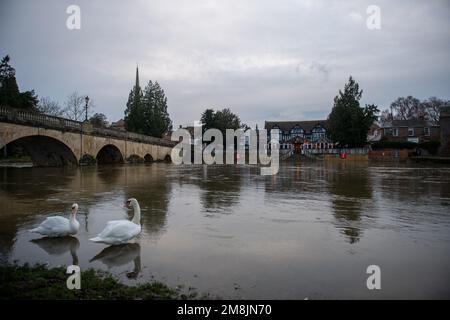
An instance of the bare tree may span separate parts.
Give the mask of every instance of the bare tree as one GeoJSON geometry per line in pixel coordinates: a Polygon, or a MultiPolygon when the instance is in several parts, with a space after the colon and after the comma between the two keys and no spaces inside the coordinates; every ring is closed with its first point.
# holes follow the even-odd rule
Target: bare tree
{"type": "Polygon", "coordinates": [[[55,100],[53,100],[49,97],[42,97],[39,102],[37,106],[38,111],[45,114],[59,117],[63,116],[64,112],[59,105],[59,103],[55,100]]]}
{"type": "MultiPolygon", "coordinates": [[[[86,108],[85,110],[86,103],[85,99],[87,95],[80,95],[75,91],[67,97],[65,104],[64,112],[64,116],[70,119],[77,121],[83,121],[85,118],[86,108]]],[[[95,106],[91,98],[88,104],[88,118],[92,114],[92,110],[95,106]]]]}
{"type": "Polygon", "coordinates": [[[383,111],[380,118],[381,123],[392,120],[412,120],[425,119],[437,124],[439,123],[440,112],[440,108],[446,105],[450,105],[450,100],[441,99],[435,97],[431,97],[426,100],[422,101],[409,95],[408,97],[401,97],[392,102],[390,108],[383,111]]]}
{"type": "Polygon", "coordinates": [[[380,119],[381,120],[379,120],[381,124],[384,124],[393,120],[392,114],[390,110],[389,109],[385,109],[385,110],[381,112],[380,119]]]}
{"type": "Polygon", "coordinates": [[[401,97],[396,100],[392,102],[390,107],[392,111],[393,118],[396,120],[401,120],[418,119],[426,117],[426,111],[424,106],[419,99],[409,96],[407,97],[401,97]]]}
{"type": "Polygon", "coordinates": [[[433,122],[434,124],[438,124],[439,123],[440,115],[440,109],[441,107],[446,105],[450,105],[450,100],[441,99],[436,97],[431,97],[426,100],[423,103],[425,106],[427,112],[427,116],[429,120],[433,122]]]}

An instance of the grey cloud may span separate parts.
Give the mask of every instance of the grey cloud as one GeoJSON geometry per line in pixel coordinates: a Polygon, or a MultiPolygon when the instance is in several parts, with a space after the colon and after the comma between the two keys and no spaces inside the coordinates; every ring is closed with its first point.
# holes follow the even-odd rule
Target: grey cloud
{"type": "Polygon", "coordinates": [[[70,31],[65,28],[66,9],[73,1],[45,1],[7,0],[0,3],[0,55],[11,54],[21,89],[34,88],[39,95],[54,97],[62,102],[69,93],[76,90],[87,93],[95,99],[98,111],[103,112],[114,121],[123,116],[123,110],[134,79],[135,65],[139,63],[142,82],[152,79],[160,82],[168,95],[169,111],[175,124],[192,122],[205,107],[230,107],[239,114],[244,122],[254,125],[267,119],[316,118],[326,117],[332,105],[333,98],[351,73],[364,89],[363,103],[375,103],[385,107],[398,96],[410,94],[423,98],[433,95],[449,99],[450,67],[450,23],[448,17],[450,6],[448,1],[376,1],[381,8],[382,30],[369,31],[365,25],[367,7],[373,1],[311,1],[230,0],[168,1],[76,1],[82,11],[82,30],[70,31]]]}

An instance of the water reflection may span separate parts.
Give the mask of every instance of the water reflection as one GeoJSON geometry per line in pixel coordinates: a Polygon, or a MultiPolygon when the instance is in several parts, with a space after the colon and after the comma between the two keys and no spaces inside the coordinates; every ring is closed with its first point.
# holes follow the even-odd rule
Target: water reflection
{"type": "Polygon", "coordinates": [[[180,184],[194,185],[200,188],[200,202],[204,210],[209,213],[214,212],[226,213],[227,214],[231,213],[231,208],[240,202],[239,201],[241,191],[242,179],[248,175],[248,168],[235,166],[209,166],[204,165],[192,167],[189,171],[189,174],[180,176],[178,180],[180,184]]]}
{"type": "Polygon", "coordinates": [[[129,244],[112,245],[104,249],[98,254],[88,262],[99,261],[105,265],[109,268],[117,267],[125,265],[133,261],[134,265],[134,269],[126,274],[128,277],[134,279],[136,278],[141,270],[141,246],[137,243],[127,243],[129,244]]]}
{"type": "Polygon", "coordinates": [[[380,293],[386,298],[396,297],[408,298],[413,291],[418,298],[448,296],[450,258],[445,253],[450,251],[450,168],[441,168],[353,164],[349,162],[282,164],[277,176],[260,176],[258,166],[178,166],[158,163],[147,166],[104,166],[66,170],[60,168],[0,169],[0,257],[7,262],[48,263],[53,266],[78,262],[81,268],[107,269],[122,281],[128,281],[123,271],[127,272],[129,277],[144,281],[155,278],[174,286],[182,284],[195,286],[199,291],[235,298],[297,298],[301,297],[370,298],[372,294],[364,287],[365,279],[355,279],[355,274],[364,275],[367,265],[372,263],[389,264],[390,271],[389,288],[380,293]],[[105,248],[88,240],[102,230],[108,221],[131,217],[132,211],[123,210],[123,202],[130,197],[138,198],[142,211],[140,243],[105,248]],[[75,240],[46,239],[29,242],[36,236],[26,231],[50,215],[67,215],[70,204],[78,202],[80,229],[75,240]],[[414,288],[409,287],[405,277],[414,277],[414,288]],[[421,277],[424,271],[433,279],[421,277]]]}
{"type": "MultiPolygon", "coordinates": [[[[167,221],[167,217],[168,207],[170,199],[172,186],[165,171],[161,170],[156,166],[135,166],[130,170],[125,170],[127,187],[126,194],[124,201],[129,198],[134,198],[138,199],[141,209],[141,225],[147,232],[148,236],[155,240],[159,238],[165,230],[165,226],[167,221]]],[[[130,218],[133,212],[129,211],[130,218]]]]}
{"type": "MultiPolygon", "coordinates": [[[[34,168],[0,168],[0,211],[1,215],[0,232],[0,260],[5,261],[9,259],[10,253],[16,241],[16,233],[20,226],[36,215],[52,212],[59,212],[62,204],[45,200],[56,196],[62,192],[69,190],[69,185],[78,171],[68,168],[39,168],[39,171],[34,168]]],[[[66,204],[71,205],[72,201],[66,204]]]]}
{"type": "Polygon", "coordinates": [[[8,195],[15,198],[24,200],[25,202],[31,198],[39,198],[46,197],[50,194],[56,193],[59,191],[54,189],[54,185],[58,185],[58,189],[63,189],[70,184],[73,178],[77,173],[76,169],[62,167],[60,168],[0,168],[0,189],[5,196],[8,195]],[[23,179],[26,175],[27,179],[23,179]]]}
{"type": "Polygon", "coordinates": [[[106,165],[106,167],[100,167],[96,170],[92,170],[92,168],[88,168],[87,170],[96,177],[100,178],[101,182],[106,185],[116,185],[119,179],[125,174],[126,174],[126,168],[125,171],[123,166],[113,165],[106,165]]]}
{"type": "Polygon", "coordinates": [[[326,169],[323,165],[318,165],[305,164],[297,167],[292,166],[283,168],[278,175],[269,176],[265,178],[265,194],[271,199],[273,199],[282,197],[283,199],[287,198],[314,198],[325,191],[324,185],[330,174],[330,171],[326,169]]]}
{"type": "Polygon", "coordinates": [[[334,216],[336,220],[336,225],[347,238],[350,243],[355,243],[359,241],[363,231],[362,216],[367,208],[367,200],[372,199],[372,191],[368,174],[367,167],[356,164],[348,163],[341,163],[341,167],[337,167],[328,178],[329,186],[329,190],[331,201],[334,216]]]}
{"type": "Polygon", "coordinates": [[[78,265],[78,258],[77,251],[80,246],[79,240],[77,238],[70,236],[63,237],[55,238],[45,237],[31,240],[31,242],[38,246],[48,254],[52,256],[60,256],[65,254],[69,252],[72,258],[71,265],[78,265]]]}

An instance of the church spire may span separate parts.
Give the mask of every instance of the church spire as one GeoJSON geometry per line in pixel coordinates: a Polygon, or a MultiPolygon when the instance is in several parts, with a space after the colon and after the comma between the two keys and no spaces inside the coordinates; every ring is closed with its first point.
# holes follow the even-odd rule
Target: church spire
{"type": "Polygon", "coordinates": [[[136,65],[136,80],[135,87],[138,88],[139,86],[139,78],[138,65],[136,65]]]}

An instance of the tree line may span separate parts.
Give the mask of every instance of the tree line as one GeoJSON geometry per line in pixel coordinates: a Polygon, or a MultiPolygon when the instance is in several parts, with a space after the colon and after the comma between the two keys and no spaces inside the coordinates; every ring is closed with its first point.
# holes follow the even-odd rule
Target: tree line
{"type": "MultiPolygon", "coordinates": [[[[20,91],[17,83],[15,69],[11,66],[9,55],[5,55],[0,62],[0,105],[8,106],[13,108],[36,112],[54,116],[63,117],[73,120],[78,121],[84,120],[86,111],[85,106],[85,99],[86,95],[82,95],[75,91],[67,96],[63,107],[55,100],[49,97],[41,97],[40,100],[34,90],[21,92],[20,91]]],[[[94,125],[103,127],[108,125],[105,114],[99,113],[92,113],[95,106],[94,102],[91,98],[88,107],[88,113],[89,121],[94,125]]]]}
{"type": "MultiPolygon", "coordinates": [[[[366,104],[363,108],[360,104],[363,90],[359,88],[359,84],[350,76],[342,91],[341,89],[334,99],[332,108],[327,120],[327,132],[332,141],[337,142],[342,146],[355,147],[364,146],[367,142],[367,134],[372,124],[378,121],[382,123],[394,120],[403,120],[424,119],[438,124],[440,107],[450,104],[449,100],[432,97],[422,101],[411,96],[401,97],[392,102],[389,108],[381,112],[376,104],[366,104]]],[[[158,82],[150,80],[142,90],[138,82],[133,86],[129,94],[124,113],[125,130],[157,137],[161,137],[172,130],[172,123],[167,108],[167,98],[163,89],[158,82]]],[[[15,70],[10,64],[10,57],[5,55],[0,64],[0,105],[4,105],[82,121],[85,116],[85,96],[74,92],[68,96],[63,107],[49,97],[42,97],[40,100],[33,90],[20,93],[15,76],[15,70]]],[[[219,129],[225,136],[225,129],[245,129],[249,128],[246,124],[242,123],[239,117],[228,108],[217,110],[208,107],[201,115],[200,119],[204,130],[211,128],[219,129]]],[[[105,114],[91,112],[96,104],[90,99],[88,112],[90,123],[101,128],[109,125],[105,114]]]]}
{"type": "Polygon", "coordinates": [[[7,55],[3,57],[0,63],[0,105],[4,105],[13,106],[17,108],[24,109],[35,109],[38,102],[38,98],[34,91],[35,90],[20,92],[17,83],[15,75],[15,70],[10,64],[10,57],[7,55]]]}
{"type": "Polygon", "coordinates": [[[434,124],[439,124],[440,108],[446,105],[450,105],[450,100],[443,99],[432,97],[422,101],[411,96],[404,97],[400,97],[391,103],[389,108],[382,111],[380,116],[380,111],[375,104],[371,104],[361,107],[359,101],[362,97],[362,93],[357,82],[350,76],[348,82],[335,98],[333,107],[328,119],[328,131],[331,139],[342,146],[357,147],[363,146],[367,144],[367,134],[372,124],[377,121],[382,125],[393,120],[427,120],[434,124]]]}
{"type": "MultiPolygon", "coordinates": [[[[43,97],[39,99],[34,90],[22,92],[20,92],[15,75],[15,70],[10,63],[10,58],[7,54],[0,62],[0,105],[27,110],[33,112],[38,112],[54,116],[63,117],[77,121],[83,121],[86,117],[86,95],[80,94],[76,91],[68,95],[62,107],[56,100],[49,97],[43,97]]],[[[166,133],[170,132],[172,128],[172,122],[167,111],[167,99],[163,90],[158,82],[149,81],[143,91],[139,86],[135,87],[131,90],[125,111],[125,126],[128,131],[159,137],[166,133]]],[[[109,124],[106,116],[102,113],[94,113],[95,103],[90,96],[87,106],[88,121],[93,125],[99,127],[107,127],[109,124]]]]}
{"type": "Polygon", "coordinates": [[[150,80],[143,91],[139,85],[140,84],[135,84],[131,91],[126,105],[124,122],[126,130],[129,131],[156,137],[161,137],[172,130],[172,123],[167,110],[167,99],[163,90],[158,82],[153,82],[150,80]]]}
{"type": "Polygon", "coordinates": [[[434,124],[439,124],[440,110],[441,107],[450,104],[450,100],[442,99],[435,97],[431,97],[422,101],[412,96],[408,96],[406,97],[400,97],[390,104],[390,108],[385,110],[381,113],[380,120],[382,123],[394,120],[428,120],[434,124]]]}

